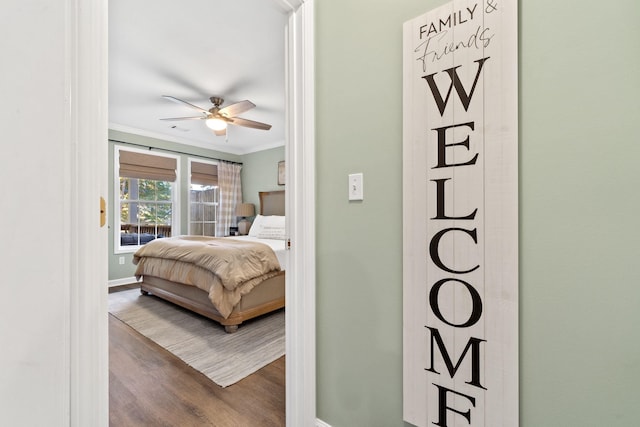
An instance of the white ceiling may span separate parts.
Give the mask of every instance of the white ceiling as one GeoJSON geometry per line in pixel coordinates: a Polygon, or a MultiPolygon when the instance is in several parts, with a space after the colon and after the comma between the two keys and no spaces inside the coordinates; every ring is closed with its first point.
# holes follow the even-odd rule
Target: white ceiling
{"type": "Polygon", "coordinates": [[[271,0],[109,0],[109,128],[237,154],[242,154],[284,145],[284,31],[287,15],[271,0]],[[165,99],[160,95],[171,95],[206,109],[213,107],[208,98],[215,95],[226,99],[222,107],[248,98],[257,107],[238,116],[243,118],[271,124],[272,128],[268,131],[232,126],[227,129],[227,137],[214,135],[205,125],[204,120],[163,121],[159,118],[198,116],[198,111],[165,99]]]}

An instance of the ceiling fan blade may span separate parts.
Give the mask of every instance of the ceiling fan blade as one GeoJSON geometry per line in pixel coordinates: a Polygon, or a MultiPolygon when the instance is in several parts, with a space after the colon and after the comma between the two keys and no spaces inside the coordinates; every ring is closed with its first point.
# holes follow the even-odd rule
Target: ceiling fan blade
{"type": "Polygon", "coordinates": [[[222,136],[226,135],[226,127],[225,129],[219,130],[215,130],[213,131],[216,136],[222,136]]]}
{"type": "Polygon", "coordinates": [[[164,98],[170,100],[174,102],[182,104],[194,109],[195,109],[205,114],[207,114],[210,112],[207,110],[192,104],[186,101],[176,98],[172,96],[164,95],[161,96],[164,98]]]}
{"type": "Polygon", "coordinates": [[[200,120],[205,119],[208,117],[206,116],[196,116],[194,117],[186,117],[166,118],[162,118],[159,120],[170,121],[190,120],[194,120],[198,119],[200,120]]]}
{"type": "Polygon", "coordinates": [[[227,117],[231,118],[243,113],[253,108],[255,108],[255,104],[247,100],[245,100],[227,106],[219,110],[219,113],[227,117]]]}
{"type": "Polygon", "coordinates": [[[271,127],[271,125],[259,122],[241,118],[235,117],[229,120],[230,124],[246,127],[257,129],[265,130],[269,130],[271,127]]]}

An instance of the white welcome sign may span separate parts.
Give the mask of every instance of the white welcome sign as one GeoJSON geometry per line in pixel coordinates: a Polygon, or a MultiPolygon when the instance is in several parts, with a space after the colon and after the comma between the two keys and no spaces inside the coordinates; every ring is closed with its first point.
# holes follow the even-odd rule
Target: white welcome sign
{"type": "Polygon", "coordinates": [[[404,420],[418,426],[456,427],[461,426],[512,427],[518,425],[518,251],[517,2],[513,0],[452,1],[404,24],[403,51],[404,78],[403,143],[403,281],[404,303],[403,340],[404,420]]]}

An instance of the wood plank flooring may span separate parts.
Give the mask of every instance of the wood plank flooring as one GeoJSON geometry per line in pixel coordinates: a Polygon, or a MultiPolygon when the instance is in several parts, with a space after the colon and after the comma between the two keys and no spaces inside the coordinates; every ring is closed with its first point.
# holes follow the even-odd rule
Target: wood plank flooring
{"type": "Polygon", "coordinates": [[[231,386],[223,388],[215,384],[205,376],[187,365],[175,356],[109,314],[109,383],[110,425],[115,427],[126,426],[165,426],[268,427],[285,426],[285,356],[279,359],[254,374],[231,386]]]}

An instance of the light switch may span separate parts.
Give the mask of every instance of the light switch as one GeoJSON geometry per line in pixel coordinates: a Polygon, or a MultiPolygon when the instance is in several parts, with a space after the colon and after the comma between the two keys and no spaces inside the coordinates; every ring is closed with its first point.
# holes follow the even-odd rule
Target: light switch
{"type": "Polygon", "coordinates": [[[356,173],[354,174],[349,174],[349,200],[363,200],[363,173],[356,173]]]}

